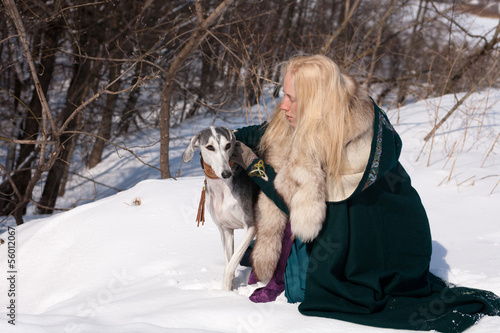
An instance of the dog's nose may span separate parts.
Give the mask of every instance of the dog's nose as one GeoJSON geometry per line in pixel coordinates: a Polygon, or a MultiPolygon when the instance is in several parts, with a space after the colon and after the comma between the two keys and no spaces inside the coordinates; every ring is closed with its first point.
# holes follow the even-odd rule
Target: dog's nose
{"type": "Polygon", "coordinates": [[[228,171],[223,171],[221,174],[222,178],[227,179],[231,177],[232,176],[232,172],[228,171]]]}

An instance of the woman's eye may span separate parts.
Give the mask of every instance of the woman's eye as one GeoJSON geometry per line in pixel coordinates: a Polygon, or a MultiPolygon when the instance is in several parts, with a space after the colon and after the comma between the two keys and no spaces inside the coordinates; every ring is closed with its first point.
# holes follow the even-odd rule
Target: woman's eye
{"type": "Polygon", "coordinates": [[[288,99],[291,103],[295,103],[296,102],[296,98],[294,98],[289,95],[285,95],[285,98],[283,99],[288,99]]]}
{"type": "Polygon", "coordinates": [[[212,145],[208,145],[207,147],[206,145],[206,149],[211,151],[215,151],[215,149],[212,145]]]}

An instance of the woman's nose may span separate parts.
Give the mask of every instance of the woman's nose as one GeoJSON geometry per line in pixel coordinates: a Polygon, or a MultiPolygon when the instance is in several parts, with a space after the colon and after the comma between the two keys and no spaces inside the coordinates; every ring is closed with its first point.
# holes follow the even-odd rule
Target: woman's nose
{"type": "Polygon", "coordinates": [[[288,111],[290,108],[290,103],[287,102],[287,98],[284,98],[281,103],[280,109],[286,111],[288,111]]]}

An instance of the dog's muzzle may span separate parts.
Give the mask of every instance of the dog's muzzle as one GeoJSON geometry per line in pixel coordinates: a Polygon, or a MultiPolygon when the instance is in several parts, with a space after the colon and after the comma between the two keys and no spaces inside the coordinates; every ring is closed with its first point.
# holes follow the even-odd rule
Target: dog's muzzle
{"type": "Polygon", "coordinates": [[[232,176],[232,172],[230,171],[223,171],[221,174],[222,178],[227,179],[231,177],[232,176]]]}

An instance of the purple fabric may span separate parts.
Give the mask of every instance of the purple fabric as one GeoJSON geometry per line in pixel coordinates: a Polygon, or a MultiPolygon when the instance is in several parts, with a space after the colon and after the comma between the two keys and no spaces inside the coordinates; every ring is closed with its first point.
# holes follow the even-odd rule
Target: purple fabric
{"type": "MultiPolygon", "coordinates": [[[[262,303],[274,301],[285,289],[284,275],[286,267],[287,260],[290,254],[293,243],[291,228],[290,222],[288,220],[282,240],[282,251],[275,271],[273,276],[267,285],[254,291],[250,298],[250,300],[256,303],[262,303]]],[[[257,278],[252,270],[252,272],[249,278],[249,284],[253,284],[257,282],[257,278]]]]}
{"type": "Polygon", "coordinates": [[[258,281],[257,277],[253,270],[252,270],[248,280],[248,285],[251,285],[257,283],[258,281]]]}

